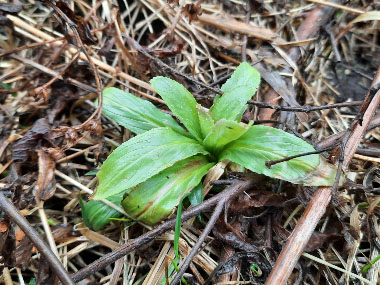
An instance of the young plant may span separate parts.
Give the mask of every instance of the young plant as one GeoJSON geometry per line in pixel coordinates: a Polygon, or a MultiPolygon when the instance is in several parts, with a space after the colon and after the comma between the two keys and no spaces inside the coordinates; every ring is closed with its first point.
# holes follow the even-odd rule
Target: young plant
{"type": "Polygon", "coordinates": [[[124,193],[123,208],[131,217],[150,225],[158,223],[170,214],[182,198],[194,188],[200,189],[202,179],[218,161],[229,160],[257,173],[295,183],[316,186],[332,185],[336,174],[336,168],[316,154],[295,158],[288,161],[276,164],[269,168],[265,165],[266,161],[282,159],[294,155],[315,151],[313,147],[301,139],[283,131],[270,127],[239,123],[246,108],[248,100],[255,94],[260,82],[260,73],[247,63],[242,63],[222,87],[223,95],[215,98],[214,105],[208,110],[199,105],[189,91],[177,82],[165,77],[155,77],[150,81],[156,92],[160,95],[174,115],[182,123],[183,127],[168,114],[162,112],[151,103],[128,93],[112,87],[104,90],[103,113],[137,135],[124,143],[112,152],[97,174],[99,184],[93,199],[105,199],[113,195],[124,193]]]}

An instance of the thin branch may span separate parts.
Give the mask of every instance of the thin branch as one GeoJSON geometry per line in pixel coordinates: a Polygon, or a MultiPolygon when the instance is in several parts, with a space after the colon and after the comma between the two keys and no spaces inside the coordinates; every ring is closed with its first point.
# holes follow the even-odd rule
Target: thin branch
{"type": "Polygon", "coordinates": [[[329,109],[345,107],[360,106],[362,103],[362,101],[357,101],[341,103],[327,105],[321,106],[311,106],[305,105],[307,106],[293,107],[289,107],[277,105],[269,104],[270,103],[259,102],[252,100],[248,100],[248,104],[254,105],[260,108],[267,108],[276,110],[280,111],[297,112],[303,112],[308,113],[313,111],[317,111],[329,109]]]}
{"type": "MultiPolygon", "coordinates": [[[[125,244],[112,252],[105,255],[74,274],[71,277],[77,282],[87,277],[113,263],[127,254],[141,247],[154,239],[158,236],[175,227],[176,219],[174,218],[158,226],[152,230],[125,244]]],[[[210,208],[221,200],[226,199],[226,197],[232,198],[251,187],[254,182],[253,180],[241,181],[227,188],[222,192],[208,199],[199,205],[184,212],[181,217],[182,222],[186,221],[193,217],[210,208]]]]}
{"type": "Polygon", "coordinates": [[[20,213],[17,209],[4,195],[2,191],[0,191],[0,208],[17,224],[31,241],[38,250],[47,260],[50,266],[55,273],[63,284],[73,285],[75,284],[56,256],[55,255],[39,236],[36,231],[32,228],[26,219],[20,213]]]}
{"type": "Polygon", "coordinates": [[[295,158],[306,156],[314,154],[319,154],[325,151],[330,150],[335,147],[333,146],[332,146],[322,149],[310,152],[307,152],[291,156],[284,158],[283,159],[266,161],[265,163],[266,167],[271,168],[271,166],[272,166],[279,163],[284,162],[291,160],[295,158]]]}

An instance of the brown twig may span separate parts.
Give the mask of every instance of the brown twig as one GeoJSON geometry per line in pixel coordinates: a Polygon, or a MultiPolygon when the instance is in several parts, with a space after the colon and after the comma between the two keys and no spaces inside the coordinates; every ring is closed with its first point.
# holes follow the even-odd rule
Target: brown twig
{"type": "MultiPolygon", "coordinates": [[[[175,226],[176,219],[171,219],[152,230],[127,243],[110,253],[105,255],[81,270],[72,275],[73,280],[77,282],[91,275],[95,272],[100,270],[131,252],[139,248],[175,226]]],[[[181,217],[182,222],[186,221],[193,217],[210,208],[221,200],[226,199],[227,196],[231,199],[240,193],[247,190],[253,183],[253,180],[249,180],[245,181],[241,181],[227,188],[222,192],[208,199],[199,205],[184,212],[181,217]]]]}
{"type": "Polygon", "coordinates": [[[36,231],[32,228],[26,219],[20,213],[16,208],[4,195],[0,190],[0,208],[17,224],[28,237],[32,242],[41,254],[45,257],[49,264],[52,269],[64,285],[65,284],[69,284],[67,285],[75,284],[67,272],[63,267],[61,263],[55,255],[39,236],[36,231]]]}
{"type": "Polygon", "coordinates": [[[345,107],[360,106],[362,103],[362,101],[357,101],[333,104],[321,106],[309,106],[291,107],[276,105],[262,102],[258,102],[253,100],[248,100],[248,104],[254,105],[260,108],[267,108],[281,111],[294,112],[303,112],[308,113],[313,111],[317,111],[329,109],[345,107]]]}

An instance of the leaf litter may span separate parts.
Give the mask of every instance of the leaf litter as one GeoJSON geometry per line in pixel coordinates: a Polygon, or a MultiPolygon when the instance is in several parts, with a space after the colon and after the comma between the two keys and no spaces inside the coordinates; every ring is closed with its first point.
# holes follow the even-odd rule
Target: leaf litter
{"type": "MultiPolygon", "coordinates": [[[[214,1],[128,1],[115,5],[108,2],[94,3],[76,0],[70,3],[46,1],[30,5],[16,1],[0,5],[0,55],[0,71],[1,176],[0,187],[45,242],[56,249],[65,268],[71,275],[110,252],[110,240],[121,245],[142,235],[147,230],[142,224],[119,220],[108,223],[96,235],[90,234],[83,222],[79,200],[82,188],[73,185],[73,181],[94,191],[97,183],[95,176],[85,174],[97,169],[113,149],[133,136],[129,130],[118,126],[106,116],[96,117],[97,78],[84,54],[74,55],[85,50],[97,69],[104,87],[115,86],[151,102],[164,111],[169,110],[148,85],[148,80],[158,75],[170,77],[184,85],[205,108],[212,105],[215,93],[197,83],[219,89],[242,59],[242,53],[259,70],[264,80],[253,100],[293,107],[309,105],[314,106],[363,100],[379,66],[376,14],[380,8],[377,4],[356,1],[331,7],[328,1],[290,2],[250,1],[251,12],[247,11],[247,1],[234,0],[214,1]],[[310,20],[319,8],[323,12],[323,26],[310,20]],[[131,44],[127,37],[132,38],[152,59],[131,44]],[[56,175],[56,169],[67,175],[72,181],[56,175]],[[72,29],[75,23],[80,42],[72,29]],[[42,205],[45,216],[37,209],[42,205]],[[359,16],[357,11],[368,11],[359,16]]],[[[316,190],[273,179],[265,178],[229,203],[183,278],[201,284],[205,281],[213,283],[264,284],[282,249],[316,190]],[[263,273],[258,276],[250,268],[255,263],[263,273]],[[256,252],[253,247],[265,249],[266,255],[256,252]]],[[[369,284],[375,284],[379,277],[380,262],[370,263],[379,257],[379,180],[380,134],[376,124],[361,140],[346,175],[352,181],[337,190],[338,205],[330,204],[315,230],[305,251],[327,262],[323,264],[304,256],[299,259],[297,268],[289,277],[288,284],[325,284],[339,282],[355,283],[359,274],[369,284]],[[346,271],[335,270],[334,265],[346,271]]],[[[275,111],[249,105],[243,119],[255,120],[255,124],[268,123],[301,137],[315,145],[340,142],[337,134],[347,129],[360,109],[354,106],[307,113],[275,111]]],[[[55,284],[58,280],[46,261],[37,251],[25,235],[17,242],[20,230],[10,216],[0,213],[0,265],[3,270],[0,282],[31,282],[55,284]]],[[[84,282],[107,282],[114,271],[111,284],[150,284],[165,282],[165,262],[160,257],[171,256],[174,235],[170,232],[143,245],[148,255],[141,250],[127,254],[121,263],[122,271],[112,265],[89,276],[84,282]]],[[[198,239],[213,210],[208,210],[192,222],[183,224],[179,244],[181,259],[185,259],[198,239]]],[[[228,179],[233,171],[228,167],[212,179],[228,179]]],[[[224,188],[216,183],[206,196],[206,201],[224,188]]],[[[336,159],[340,152],[330,152],[336,159]]],[[[378,113],[371,122],[378,122],[378,113]]]]}

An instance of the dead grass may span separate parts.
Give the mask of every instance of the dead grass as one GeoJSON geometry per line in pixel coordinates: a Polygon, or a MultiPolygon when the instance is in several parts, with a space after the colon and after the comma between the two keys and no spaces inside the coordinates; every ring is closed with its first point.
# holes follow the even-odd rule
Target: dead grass
{"type": "MultiPolygon", "coordinates": [[[[167,110],[163,102],[148,84],[148,79],[158,75],[168,76],[185,85],[203,106],[210,107],[215,93],[195,83],[218,88],[244,58],[258,68],[264,80],[254,100],[268,103],[294,107],[306,105],[316,106],[363,100],[380,64],[380,51],[378,31],[379,5],[371,2],[356,1],[334,5],[327,1],[251,1],[251,10],[248,14],[246,1],[237,0],[182,2],[178,8],[176,1],[152,0],[128,1],[92,1],[73,0],[69,5],[78,17],[77,36],[67,25],[69,19],[58,15],[50,1],[0,4],[0,84],[7,84],[0,87],[0,159],[1,189],[47,243],[69,273],[75,273],[100,257],[149,230],[138,223],[132,226],[126,222],[113,222],[97,233],[86,228],[82,221],[78,194],[90,195],[96,187],[96,176],[85,174],[97,168],[112,150],[133,135],[100,114],[94,103],[102,88],[109,86],[119,87],[154,103],[162,109],[167,110]],[[149,58],[126,43],[125,35],[129,35],[154,58],[149,58]],[[324,24],[309,19],[317,6],[324,10],[318,17],[324,24]],[[88,24],[93,39],[87,35],[84,23],[88,24]]],[[[379,255],[380,240],[379,215],[379,194],[380,132],[377,123],[365,133],[345,174],[353,183],[338,190],[339,203],[330,206],[318,224],[306,250],[290,277],[288,284],[376,284],[379,279],[379,261],[363,274],[362,268],[379,255]]],[[[247,206],[244,212],[229,212],[228,226],[221,217],[184,276],[190,283],[203,285],[219,264],[226,263],[223,274],[216,272],[212,284],[264,284],[269,272],[256,277],[247,267],[254,261],[241,257],[235,262],[225,262],[245,251],[244,245],[249,244],[262,248],[267,261],[273,265],[311,198],[315,190],[269,179],[246,192],[248,196],[255,193],[261,197],[281,197],[282,202],[247,206]],[[228,233],[233,234],[233,241],[226,238],[228,233]]],[[[170,259],[174,259],[173,232],[168,232],[86,279],[80,284],[159,284],[165,277],[170,259]]],[[[55,283],[51,269],[10,217],[2,213],[0,217],[1,283],[10,284],[55,283]]],[[[283,112],[250,106],[242,120],[276,120],[276,126],[299,135],[317,146],[330,136],[347,130],[358,112],[358,107],[348,107],[305,113],[283,112]]],[[[198,239],[211,213],[206,211],[203,223],[193,219],[183,225],[180,242],[181,257],[183,261],[198,239]]],[[[225,165],[218,165],[205,181],[209,192],[213,180],[235,178],[225,165]]],[[[325,154],[335,161],[338,155],[336,149],[325,154]]],[[[118,205],[110,205],[124,213],[118,205]]],[[[215,194],[212,189],[206,198],[215,194]]]]}

